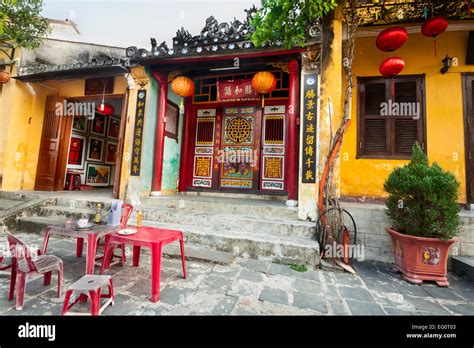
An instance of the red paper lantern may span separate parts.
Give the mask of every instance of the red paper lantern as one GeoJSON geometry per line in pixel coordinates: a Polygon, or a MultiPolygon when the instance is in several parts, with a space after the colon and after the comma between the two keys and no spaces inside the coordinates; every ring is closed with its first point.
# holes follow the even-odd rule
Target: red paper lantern
{"type": "Polygon", "coordinates": [[[389,78],[399,74],[404,68],[405,66],[405,62],[402,58],[398,57],[390,57],[383,61],[379,69],[380,73],[385,77],[389,78]]]}
{"type": "Polygon", "coordinates": [[[392,27],[384,30],[379,34],[376,40],[376,44],[378,49],[385,52],[391,52],[403,46],[408,38],[408,33],[406,29],[402,27],[392,27]]]}
{"type": "Polygon", "coordinates": [[[101,103],[97,109],[100,114],[107,116],[112,115],[115,111],[115,109],[111,104],[107,103],[103,103],[102,104],[101,103]]]}
{"type": "Polygon", "coordinates": [[[433,37],[434,39],[434,45],[435,57],[437,56],[436,37],[442,33],[446,30],[449,24],[447,20],[444,16],[436,16],[429,19],[425,22],[423,24],[421,30],[423,35],[429,37],[433,37]]]}
{"type": "Polygon", "coordinates": [[[447,28],[449,24],[448,23],[447,19],[443,16],[436,16],[429,19],[425,22],[423,24],[421,30],[423,35],[428,37],[432,37],[434,38],[443,33],[447,28]]]}
{"type": "Polygon", "coordinates": [[[405,66],[405,62],[402,58],[398,57],[390,57],[383,61],[381,65],[380,66],[379,70],[382,75],[387,78],[392,78],[392,98],[395,97],[395,85],[394,76],[399,74],[404,68],[405,66]]]}

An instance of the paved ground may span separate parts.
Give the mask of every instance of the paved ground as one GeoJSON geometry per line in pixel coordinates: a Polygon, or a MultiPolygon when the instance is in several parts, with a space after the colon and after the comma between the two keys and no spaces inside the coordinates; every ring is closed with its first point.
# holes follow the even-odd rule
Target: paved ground
{"type": "MultiPolygon", "coordinates": [[[[148,255],[142,255],[140,268],[114,266],[112,272],[116,294],[115,305],[105,310],[104,315],[183,315],[192,314],[235,315],[350,315],[433,315],[474,314],[474,283],[450,275],[451,288],[440,288],[434,285],[415,286],[401,280],[400,275],[391,271],[390,265],[381,263],[365,262],[357,264],[358,275],[315,270],[296,272],[284,265],[249,259],[237,259],[230,265],[219,265],[202,262],[188,261],[188,279],[182,279],[180,260],[163,259],[160,302],[154,304],[149,301],[150,291],[150,261],[148,255]]],[[[41,277],[28,283],[26,302],[23,311],[15,311],[14,301],[8,302],[9,272],[0,272],[0,315],[59,315],[63,300],[55,297],[56,276],[49,287],[43,287],[41,277]]],[[[48,251],[62,258],[65,264],[65,288],[85,273],[85,258],[75,258],[75,244],[71,240],[51,239],[48,251]]],[[[29,244],[41,242],[40,235],[26,234],[22,236],[29,244]]]]}

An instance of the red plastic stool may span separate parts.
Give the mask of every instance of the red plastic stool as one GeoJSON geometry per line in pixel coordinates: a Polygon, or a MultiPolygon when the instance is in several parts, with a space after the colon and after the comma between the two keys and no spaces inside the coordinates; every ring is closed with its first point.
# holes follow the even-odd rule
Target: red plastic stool
{"type": "Polygon", "coordinates": [[[88,313],[73,312],[67,313],[76,303],[81,302],[90,298],[91,302],[91,315],[96,316],[101,314],[109,304],[114,304],[114,295],[112,279],[110,275],[85,275],[69,287],[66,293],[62,311],[62,315],[88,315],[88,313]],[[101,294],[102,288],[107,285],[108,287],[108,294],[101,294]],[[77,293],[79,296],[71,303],[69,303],[72,295],[77,293]],[[100,298],[107,298],[108,300],[100,307],[100,298]]]}
{"type": "Polygon", "coordinates": [[[75,190],[81,190],[81,174],[77,172],[67,172],[66,175],[65,185],[64,190],[70,190],[68,191],[75,190]]]}

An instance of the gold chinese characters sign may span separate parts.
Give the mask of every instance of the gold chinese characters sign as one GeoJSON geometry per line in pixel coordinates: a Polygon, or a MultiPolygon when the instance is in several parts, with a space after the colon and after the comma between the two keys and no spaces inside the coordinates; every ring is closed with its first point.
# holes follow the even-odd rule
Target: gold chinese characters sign
{"type": "Polygon", "coordinates": [[[146,98],[146,90],[139,90],[137,96],[136,116],[135,119],[134,132],[132,149],[131,164],[131,176],[140,176],[141,164],[141,157],[143,137],[144,121],[145,108],[146,98]]]}
{"type": "Polygon", "coordinates": [[[318,87],[317,74],[304,74],[303,107],[303,123],[302,121],[303,130],[302,177],[302,183],[316,183],[316,139],[317,117],[318,87]]]}

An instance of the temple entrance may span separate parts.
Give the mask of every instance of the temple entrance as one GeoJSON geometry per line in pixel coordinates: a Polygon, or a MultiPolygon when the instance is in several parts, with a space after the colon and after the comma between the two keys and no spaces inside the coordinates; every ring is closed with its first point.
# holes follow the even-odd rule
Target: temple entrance
{"type": "Polygon", "coordinates": [[[221,142],[222,145],[219,151],[218,156],[219,170],[220,180],[219,184],[221,188],[228,189],[228,188],[253,190],[258,187],[259,161],[259,137],[255,135],[261,127],[256,127],[257,121],[256,107],[226,107],[223,112],[221,142]]]}
{"type": "Polygon", "coordinates": [[[213,108],[203,108],[197,107],[194,112],[196,125],[195,139],[191,150],[194,156],[192,186],[188,189],[195,190],[206,190],[228,192],[279,194],[285,194],[285,117],[286,105],[276,105],[266,106],[263,110],[258,104],[238,106],[217,106],[213,108]]]}

